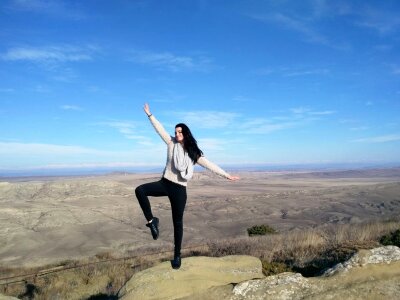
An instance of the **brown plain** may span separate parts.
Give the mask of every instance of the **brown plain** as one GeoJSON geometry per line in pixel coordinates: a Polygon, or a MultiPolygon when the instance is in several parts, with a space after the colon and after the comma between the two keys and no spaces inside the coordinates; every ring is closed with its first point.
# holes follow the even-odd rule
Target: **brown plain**
{"type": "MultiPolygon", "coordinates": [[[[110,174],[104,176],[33,178],[0,178],[0,265],[17,267],[38,266],[65,260],[78,259],[102,253],[111,253],[120,256],[131,251],[144,252],[152,248],[173,250],[173,232],[170,205],[167,197],[151,198],[153,212],[160,220],[160,239],[154,242],[145,224],[145,220],[134,194],[134,188],[140,184],[160,179],[160,174],[110,174]]],[[[241,181],[230,182],[207,172],[197,172],[188,187],[188,199],[184,219],[184,235],[183,246],[199,245],[215,240],[243,237],[247,235],[246,229],[254,225],[267,224],[282,232],[286,232],[335,224],[353,224],[395,218],[400,215],[400,168],[318,172],[240,172],[241,181]]]]}

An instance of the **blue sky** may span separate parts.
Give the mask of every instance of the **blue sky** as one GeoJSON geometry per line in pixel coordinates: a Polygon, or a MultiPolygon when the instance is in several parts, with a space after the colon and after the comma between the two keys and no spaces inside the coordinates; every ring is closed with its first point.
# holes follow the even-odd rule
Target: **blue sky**
{"type": "Polygon", "coordinates": [[[143,103],[148,102],[154,114],[172,135],[175,123],[186,122],[191,129],[205,155],[214,162],[224,165],[245,164],[268,164],[273,165],[350,163],[373,164],[400,163],[400,1],[252,1],[218,1],[88,0],[84,1],[4,0],[0,5],[0,170],[11,169],[17,170],[95,167],[125,167],[162,166],[165,161],[165,146],[153,130],[142,109],[143,103]]]}

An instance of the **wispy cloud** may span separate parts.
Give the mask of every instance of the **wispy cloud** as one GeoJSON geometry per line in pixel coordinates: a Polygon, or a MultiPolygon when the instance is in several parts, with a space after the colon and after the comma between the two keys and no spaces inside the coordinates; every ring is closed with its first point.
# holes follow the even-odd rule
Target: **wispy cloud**
{"type": "Polygon", "coordinates": [[[277,75],[285,77],[296,77],[303,76],[322,75],[326,75],[330,74],[330,70],[327,68],[304,68],[306,67],[300,68],[286,67],[283,67],[274,69],[270,68],[261,68],[251,72],[253,74],[262,76],[277,75]]]}
{"type": "Polygon", "coordinates": [[[329,73],[330,71],[327,69],[311,69],[307,70],[303,70],[291,71],[286,72],[285,76],[290,77],[298,76],[315,75],[325,75],[329,73]]]}
{"type": "Polygon", "coordinates": [[[74,105],[62,105],[60,108],[64,110],[82,111],[83,109],[81,107],[74,105]]]}
{"type": "Polygon", "coordinates": [[[233,101],[243,103],[252,102],[252,99],[248,97],[240,95],[233,97],[232,101],[233,99],[233,101]]]}
{"type": "Polygon", "coordinates": [[[355,22],[356,25],[374,30],[383,35],[390,34],[397,32],[400,27],[400,20],[397,12],[393,11],[389,11],[379,10],[373,7],[365,7],[358,12],[359,20],[355,22]]]}
{"type": "MultiPolygon", "coordinates": [[[[269,134],[278,131],[301,126],[320,120],[325,116],[331,115],[337,112],[333,110],[323,110],[319,111],[303,107],[291,108],[285,115],[273,116],[269,118],[261,118],[249,119],[238,113],[213,111],[181,112],[174,113],[178,119],[182,120],[190,126],[194,124],[199,128],[212,129],[212,128],[221,129],[225,129],[227,133],[232,132],[232,130],[246,134],[269,134]]],[[[210,145],[216,145],[215,141],[210,145]]]]}
{"type": "Polygon", "coordinates": [[[304,114],[310,112],[308,111],[312,111],[308,108],[302,107],[298,107],[294,108],[291,108],[290,111],[294,114],[304,114]]]}
{"type": "Polygon", "coordinates": [[[392,74],[399,75],[400,73],[400,66],[395,64],[391,64],[389,65],[392,71],[392,74]]]}
{"type": "Polygon", "coordinates": [[[147,166],[160,166],[164,159],[163,155],[164,151],[158,147],[134,147],[130,150],[123,150],[107,151],[73,145],[65,145],[34,143],[12,142],[0,142],[0,154],[4,158],[0,165],[0,170],[15,169],[29,170],[30,169],[52,169],[96,167],[124,167],[147,166]],[[13,162],[16,160],[25,160],[23,165],[13,162]],[[7,157],[13,158],[7,161],[7,157]]]}
{"type": "Polygon", "coordinates": [[[150,138],[146,136],[139,134],[140,131],[138,130],[136,125],[133,123],[129,121],[110,121],[108,122],[104,122],[98,123],[98,125],[110,127],[116,130],[126,138],[128,139],[135,140],[140,144],[143,145],[153,145],[153,144],[150,138]]]}
{"type": "Polygon", "coordinates": [[[94,48],[92,47],[79,47],[68,45],[63,46],[34,47],[19,47],[8,49],[7,52],[1,54],[0,58],[6,61],[25,61],[42,63],[46,63],[53,62],[53,63],[70,62],[87,61],[92,59],[94,48]]]}
{"type": "Polygon", "coordinates": [[[384,143],[389,142],[400,141],[400,134],[390,134],[388,135],[384,135],[372,137],[363,138],[354,140],[354,142],[369,143],[384,143]]]}
{"type": "Polygon", "coordinates": [[[47,93],[51,92],[51,88],[47,86],[39,85],[38,85],[34,87],[33,90],[34,92],[41,93],[47,93]]]}
{"type": "Polygon", "coordinates": [[[308,114],[313,115],[321,115],[319,116],[326,115],[331,115],[336,113],[336,111],[330,110],[327,110],[323,111],[312,111],[308,112],[308,114]]]}
{"type": "Polygon", "coordinates": [[[161,166],[157,163],[145,162],[147,163],[135,162],[113,162],[103,163],[97,162],[99,163],[65,163],[55,164],[53,163],[49,164],[45,164],[30,166],[24,166],[23,168],[19,167],[1,167],[0,165],[0,170],[16,170],[14,171],[22,170],[26,171],[27,170],[49,170],[82,169],[94,169],[103,168],[107,169],[108,168],[112,169],[119,168],[139,168],[157,167],[161,166]]]}
{"type": "Polygon", "coordinates": [[[219,151],[226,150],[226,144],[223,139],[205,138],[201,138],[203,139],[199,139],[198,142],[199,146],[201,146],[201,149],[204,149],[204,151],[219,151]]]}
{"type": "Polygon", "coordinates": [[[271,119],[264,119],[260,118],[252,120],[243,122],[239,127],[240,132],[247,134],[268,134],[273,132],[282,130],[294,127],[299,125],[301,123],[298,121],[275,121],[271,119]]]}
{"type": "Polygon", "coordinates": [[[11,93],[15,91],[15,89],[9,88],[0,88],[0,92],[3,93],[11,93]]]}
{"type": "Polygon", "coordinates": [[[129,59],[130,60],[136,63],[153,66],[159,69],[173,71],[173,72],[190,71],[209,71],[212,67],[212,63],[210,58],[203,56],[181,56],[168,52],[161,52],[139,51],[133,51],[129,59]]]}
{"type": "Polygon", "coordinates": [[[359,127],[354,127],[350,128],[350,130],[355,131],[362,131],[367,130],[370,128],[367,126],[357,126],[359,127]]]}
{"type": "Polygon", "coordinates": [[[83,13],[83,11],[77,9],[77,5],[71,6],[71,3],[67,1],[55,0],[12,0],[8,6],[8,10],[10,11],[35,13],[40,14],[51,16],[59,18],[64,18],[76,20],[81,20],[87,18],[86,14],[83,13]]]}
{"type": "Polygon", "coordinates": [[[306,40],[310,42],[315,43],[331,46],[331,42],[322,34],[311,25],[308,21],[304,19],[300,19],[300,17],[294,17],[283,14],[279,12],[263,14],[252,14],[248,16],[259,21],[278,24],[290,30],[300,33],[306,40]]]}
{"type": "Polygon", "coordinates": [[[309,108],[302,107],[298,107],[296,108],[291,108],[290,110],[293,114],[300,115],[305,115],[303,114],[312,115],[329,115],[334,114],[337,112],[333,110],[316,111],[309,108]]]}
{"type": "Polygon", "coordinates": [[[323,120],[323,116],[331,115],[337,113],[332,110],[317,111],[309,108],[301,107],[291,108],[286,115],[276,116],[269,118],[258,118],[251,120],[246,120],[242,122],[239,126],[239,130],[244,133],[249,134],[269,134],[274,132],[288,129],[298,127],[304,126],[313,122],[323,120]]]}
{"type": "Polygon", "coordinates": [[[197,111],[195,112],[179,112],[175,113],[179,119],[188,124],[195,124],[200,128],[223,128],[228,126],[233,123],[233,122],[240,114],[230,112],[210,111],[197,111]]]}
{"type": "Polygon", "coordinates": [[[79,146],[58,145],[52,144],[30,143],[1,142],[0,143],[0,154],[27,155],[74,155],[91,154],[102,155],[109,154],[108,152],[79,146]]]}

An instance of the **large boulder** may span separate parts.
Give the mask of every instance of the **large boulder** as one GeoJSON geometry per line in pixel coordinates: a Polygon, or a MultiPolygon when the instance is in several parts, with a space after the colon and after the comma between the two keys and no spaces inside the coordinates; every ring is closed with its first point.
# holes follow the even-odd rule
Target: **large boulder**
{"type": "Polygon", "coordinates": [[[352,268],[365,266],[371,264],[388,264],[395,261],[400,261],[400,248],[395,246],[386,246],[368,250],[361,250],[350,258],[349,260],[343,263],[340,263],[325,272],[323,276],[329,276],[340,273],[340,274],[344,274],[352,268]]]}
{"type": "MultiPolygon", "coordinates": [[[[190,257],[182,259],[182,267],[178,270],[172,269],[170,262],[164,262],[156,266],[135,274],[119,293],[123,300],[135,299],[177,299],[190,296],[194,294],[200,294],[214,287],[225,286],[233,283],[237,283],[258,278],[263,278],[261,261],[257,258],[249,256],[228,256],[219,258],[209,257],[190,257]]],[[[228,291],[231,295],[232,286],[228,286],[228,291]]]]}
{"type": "Polygon", "coordinates": [[[397,299],[400,294],[400,248],[393,246],[387,246],[369,250],[363,250],[353,256],[350,260],[326,271],[322,277],[304,278],[301,274],[289,273],[284,273],[259,280],[254,280],[243,282],[235,286],[230,297],[224,299],[239,300],[250,299],[255,300],[260,299],[272,299],[276,300],[293,299],[391,299],[397,299]]]}

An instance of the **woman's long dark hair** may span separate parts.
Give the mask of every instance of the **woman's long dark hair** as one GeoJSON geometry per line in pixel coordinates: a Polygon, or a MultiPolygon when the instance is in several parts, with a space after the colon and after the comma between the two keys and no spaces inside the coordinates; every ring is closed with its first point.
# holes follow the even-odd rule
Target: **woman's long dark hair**
{"type": "Polygon", "coordinates": [[[183,140],[183,144],[185,151],[186,151],[193,162],[193,163],[197,163],[197,161],[203,154],[203,153],[199,148],[196,141],[187,125],[182,123],[180,123],[175,126],[175,128],[179,127],[182,129],[182,133],[184,138],[183,140]]]}

